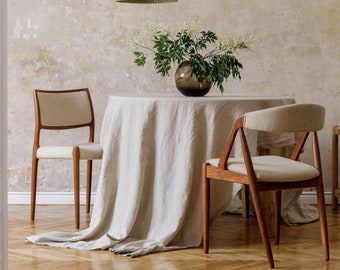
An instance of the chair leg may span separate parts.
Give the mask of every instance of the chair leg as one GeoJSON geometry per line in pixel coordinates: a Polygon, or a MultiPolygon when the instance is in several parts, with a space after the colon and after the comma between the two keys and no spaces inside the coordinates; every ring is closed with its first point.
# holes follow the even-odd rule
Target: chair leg
{"type": "Polygon", "coordinates": [[[75,225],[77,229],[79,229],[80,211],[79,212],[80,204],[80,183],[79,178],[80,178],[79,174],[80,160],[80,154],[79,147],[74,147],[73,150],[73,163],[74,183],[74,197],[75,217],[75,225]]]}
{"type": "Polygon", "coordinates": [[[328,231],[326,214],[326,210],[324,194],[324,190],[323,185],[321,179],[317,189],[318,206],[319,212],[319,216],[321,232],[322,241],[324,252],[325,260],[329,260],[329,248],[328,231]]]}
{"type": "Polygon", "coordinates": [[[36,196],[37,182],[37,174],[39,158],[38,160],[35,155],[34,155],[32,159],[32,166],[31,185],[31,218],[32,222],[35,218],[36,196]]]}
{"type": "Polygon", "coordinates": [[[250,209],[250,203],[249,190],[249,186],[247,185],[243,185],[241,192],[242,196],[242,216],[246,218],[249,217],[250,209]]]}
{"type": "Polygon", "coordinates": [[[280,240],[280,228],[281,210],[281,202],[282,192],[281,190],[277,190],[276,192],[275,190],[275,206],[274,210],[275,226],[274,231],[275,229],[275,244],[279,244],[280,240]]]}
{"type": "Polygon", "coordinates": [[[338,190],[338,131],[337,133],[338,126],[333,126],[332,129],[332,208],[333,210],[337,210],[338,208],[338,199],[336,193],[335,195],[337,188],[338,190]]]}
{"type": "Polygon", "coordinates": [[[267,257],[268,262],[271,268],[274,268],[274,262],[268,232],[264,215],[263,208],[261,205],[261,201],[259,193],[257,189],[252,185],[250,186],[250,190],[252,197],[257,219],[260,231],[261,236],[265,249],[267,257]]]}
{"type": "Polygon", "coordinates": [[[203,162],[202,179],[202,186],[203,206],[203,243],[204,253],[208,254],[209,250],[209,231],[210,211],[210,180],[207,176],[207,164],[203,162]]]}
{"type": "Polygon", "coordinates": [[[87,163],[87,171],[86,188],[86,212],[89,213],[90,213],[91,194],[92,184],[92,168],[93,162],[92,160],[88,160],[87,163]]]}

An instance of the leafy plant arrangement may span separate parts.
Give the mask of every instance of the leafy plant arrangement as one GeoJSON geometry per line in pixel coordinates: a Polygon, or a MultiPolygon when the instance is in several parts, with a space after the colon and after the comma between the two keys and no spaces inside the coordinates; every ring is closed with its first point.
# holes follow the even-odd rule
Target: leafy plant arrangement
{"type": "Polygon", "coordinates": [[[197,21],[191,24],[185,23],[174,31],[170,26],[160,23],[150,23],[139,29],[131,38],[128,42],[132,49],[135,59],[136,66],[144,66],[149,56],[153,56],[154,64],[156,72],[163,76],[169,75],[172,64],[179,64],[185,61],[189,61],[191,68],[191,72],[190,76],[195,76],[200,84],[208,78],[211,84],[217,86],[223,95],[224,92],[223,81],[227,81],[230,75],[234,78],[241,79],[240,71],[242,65],[235,55],[237,51],[246,50],[250,50],[252,41],[251,39],[242,39],[238,37],[223,36],[219,36],[211,30],[205,31],[200,31],[197,21]]]}

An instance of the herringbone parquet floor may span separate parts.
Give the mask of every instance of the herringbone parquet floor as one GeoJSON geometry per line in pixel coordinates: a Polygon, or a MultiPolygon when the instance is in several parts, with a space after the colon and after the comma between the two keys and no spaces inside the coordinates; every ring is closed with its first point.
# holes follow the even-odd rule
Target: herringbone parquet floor
{"type": "MultiPolygon", "coordinates": [[[[108,270],[112,269],[127,270],[162,270],[221,269],[250,269],[255,270],[269,269],[265,254],[259,234],[256,219],[253,217],[246,219],[238,215],[224,215],[217,218],[212,225],[210,254],[204,255],[202,248],[195,248],[152,254],[132,259],[118,256],[108,251],[81,251],[28,244],[24,242],[24,237],[30,235],[54,230],[75,232],[73,216],[73,206],[61,205],[37,206],[37,220],[32,224],[29,219],[29,205],[9,205],[9,251],[9,270],[28,270],[33,269],[50,270],[67,269],[88,270],[92,269],[99,270],[103,269],[108,270]]],[[[335,213],[329,208],[328,214],[331,260],[327,262],[324,261],[318,222],[290,227],[284,224],[281,227],[281,245],[272,245],[276,269],[340,269],[340,213],[335,213]]],[[[81,230],[89,225],[89,217],[85,215],[85,209],[81,208],[81,230]]]]}

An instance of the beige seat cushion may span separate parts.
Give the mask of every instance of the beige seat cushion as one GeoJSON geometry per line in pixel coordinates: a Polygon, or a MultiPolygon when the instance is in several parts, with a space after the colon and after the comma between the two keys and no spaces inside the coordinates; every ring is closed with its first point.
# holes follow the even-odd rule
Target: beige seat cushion
{"type": "MultiPolygon", "coordinates": [[[[254,168],[258,181],[267,182],[288,182],[301,181],[311,179],[319,176],[319,171],[311,165],[278,156],[257,156],[252,158],[254,168]]],[[[244,158],[230,158],[228,161],[228,170],[237,173],[244,175],[247,175],[247,173],[243,159],[244,158]]],[[[218,166],[219,158],[206,161],[216,168],[218,166]]]]}
{"type": "MultiPolygon", "coordinates": [[[[72,159],[73,146],[42,146],[38,148],[37,153],[37,158],[40,159],[72,159]]],[[[89,143],[85,144],[79,145],[80,151],[80,159],[88,160],[101,159],[103,151],[102,148],[99,143],[89,143]]]]}

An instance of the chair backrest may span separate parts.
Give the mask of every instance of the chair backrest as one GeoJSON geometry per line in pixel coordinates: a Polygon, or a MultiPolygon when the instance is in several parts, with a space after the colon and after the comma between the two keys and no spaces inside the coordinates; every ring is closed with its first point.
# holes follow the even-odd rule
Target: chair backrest
{"type": "Polygon", "coordinates": [[[94,115],[92,103],[88,87],[83,89],[65,90],[35,90],[34,95],[36,119],[36,123],[39,129],[66,129],[89,126],[94,126],[94,115]]]}
{"type": "Polygon", "coordinates": [[[317,131],[322,129],[324,125],[325,115],[325,109],[323,106],[315,104],[290,104],[292,105],[287,105],[260,110],[244,114],[244,119],[243,126],[248,129],[272,132],[300,132],[317,131]]]}
{"type": "Polygon", "coordinates": [[[298,160],[300,153],[301,153],[307,138],[311,131],[313,134],[313,154],[315,162],[317,168],[321,168],[320,162],[318,141],[316,132],[324,127],[325,107],[315,104],[291,104],[246,113],[236,120],[222,152],[218,166],[223,169],[227,169],[227,161],[231,153],[237,135],[239,132],[241,141],[243,155],[249,165],[251,164],[250,153],[245,134],[243,128],[267,132],[286,133],[290,132],[295,133],[301,133],[300,137],[295,147],[291,156],[291,159],[298,160]]]}

